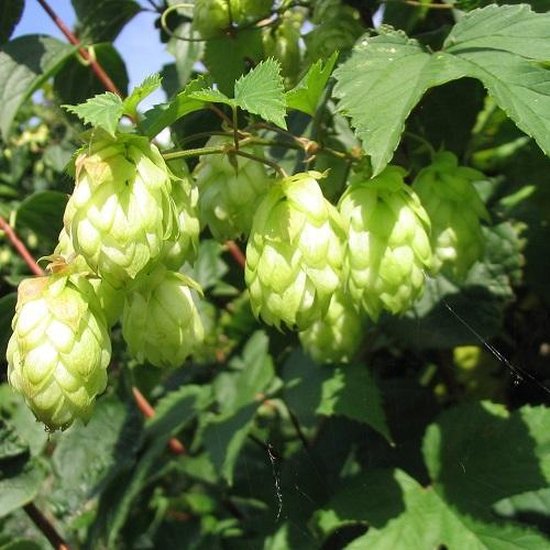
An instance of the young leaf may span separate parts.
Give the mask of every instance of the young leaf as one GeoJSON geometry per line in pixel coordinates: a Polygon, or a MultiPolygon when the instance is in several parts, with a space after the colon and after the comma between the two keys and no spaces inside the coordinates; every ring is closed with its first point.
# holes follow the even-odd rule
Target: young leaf
{"type": "Polygon", "coordinates": [[[131,94],[123,101],[124,114],[132,116],[136,116],[136,112],[138,104],[157,89],[161,84],[162,79],[159,74],[154,74],[145,78],[145,79],[139,86],[135,87],[131,94]]]}
{"type": "Polygon", "coordinates": [[[226,104],[230,106],[235,106],[235,101],[226,96],[224,93],[216,89],[207,88],[205,89],[199,90],[190,94],[189,97],[195,99],[205,102],[220,103],[226,104]]]}
{"type": "Polygon", "coordinates": [[[318,102],[331,74],[338,57],[338,53],[336,50],[325,62],[321,59],[311,65],[306,74],[294,88],[285,93],[287,107],[301,111],[312,116],[314,115],[318,102]]]}
{"type": "Polygon", "coordinates": [[[47,79],[55,74],[60,68],[65,60],[74,53],[75,48],[53,38],[39,35],[30,35],[17,38],[4,45],[0,54],[0,133],[5,140],[8,136],[13,120],[24,101],[47,79]]]}
{"type": "Polygon", "coordinates": [[[121,117],[124,113],[124,105],[122,99],[117,95],[111,92],[106,92],[89,99],[85,103],[78,105],[64,105],[63,107],[70,112],[74,113],[86,123],[94,127],[98,127],[102,128],[110,134],[114,135],[121,117]]]}
{"type": "Polygon", "coordinates": [[[286,129],[285,115],[286,109],[283,80],[280,74],[280,64],[272,58],[269,58],[258,65],[251,71],[235,82],[235,103],[243,109],[253,114],[257,114],[264,119],[286,129]]]}

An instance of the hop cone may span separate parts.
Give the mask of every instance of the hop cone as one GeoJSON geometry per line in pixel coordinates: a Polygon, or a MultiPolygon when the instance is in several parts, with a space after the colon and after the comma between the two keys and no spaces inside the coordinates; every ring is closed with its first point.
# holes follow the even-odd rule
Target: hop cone
{"type": "Polygon", "coordinates": [[[71,272],[86,275],[99,301],[100,307],[105,315],[108,326],[111,327],[118,321],[121,315],[124,302],[124,291],[115,287],[105,279],[91,276],[93,272],[82,256],[77,254],[74,249],[72,242],[65,229],[61,229],[57,245],[52,256],[54,260],[61,258],[63,263],[70,267],[71,272]]]}
{"type": "Polygon", "coordinates": [[[349,362],[357,350],[361,342],[364,325],[364,318],[358,310],[348,294],[340,289],[333,295],[327,312],[323,318],[317,321],[307,330],[300,332],[299,337],[303,347],[310,356],[318,363],[336,363],[349,362]]]}
{"type": "Polygon", "coordinates": [[[266,323],[279,327],[281,323],[304,330],[326,313],[332,293],[339,287],[343,252],[342,242],[343,234],[338,212],[323,196],[316,179],[317,173],[310,172],[295,175],[274,184],[257,209],[246,253],[245,279],[249,289],[252,309],[256,316],[261,316],[266,323]]]}
{"type": "Polygon", "coordinates": [[[484,243],[480,219],[488,220],[489,216],[472,182],[484,179],[483,174],[473,169],[458,166],[457,158],[451,152],[444,152],[436,155],[431,165],[420,171],[413,184],[413,189],[418,195],[431,220],[431,240],[434,251],[434,270],[442,270],[458,280],[463,279],[475,261],[483,255],[484,243]]]}
{"type": "Polygon", "coordinates": [[[123,336],[132,354],[140,361],[146,360],[156,366],[179,366],[204,339],[204,331],[200,316],[192,296],[192,291],[199,288],[195,282],[180,273],[169,271],[159,265],[152,273],[143,275],[135,283],[135,287],[130,289],[127,295],[122,320],[123,336]]]}
{"type": "MultiPolygon", "coordinates": [[[[251,159],[240,157],[233,157],[235,164],[231,162],[228,155],[209,155],[202,158],[194,173],[199,191],[199,207],[201,220],[207,224],[214,237],[218,240],[223,241],[249,234],[252,224],[252,219],[259,202],[265,194],[274,180],[267,175],[265,167],[259,162],[251,159]]],[[[228,142],[226,138],[220,137],[214,137],[209,140],[206,146],[218,146],[228,142]]]]}
{"type": "Polygon", "coordinates": [[[87,420],[91,414],[96,396],[105,390],[107,379],[106,369],[110,361],[111,347],[105,320],[91,286],[83,277],[77,275],[69,276],[54,276],[23,280],[19,286],[15,317],[12,324],[13,334],[9,341],[7,352],[9,382],[17,391],[21,392],[35,415],[51,429],[65,429],[77,418],[87,420]]]}
{"type": "Polygon", "coordinates": [[[341,197],[339,208],[348,233],[348,244],[344,262],[344,271],[352,298],[361,304],[373,320],[377,320],[381,311],[385,309],[395,314],[406,311],[420,294],[423,289],[425,277],[424,271],[431,269],[432,255],[428,235],[430,224],[429,219],[417,196],[403,181],[404,170],[392,165],[376,177],[366,181],[359,179],[352,183],[341,197]]]}
{"type": "Polygon", "coordinates": [[[174,223],[175,207],[170,195],[172,185],[169,172],[159,151],[143,137],[132,135],[120,135],[114,138],[103,132],[96,130],[89,145],[76,159],[76,179],[75,190],[67,205],[64,218],[65,228],[72,241],[75,251],[82,256],[95,273],[118,287],[132,279],[152,261],[158,259],[163,248],[165,239],[172,237],[177,229],[174,223]]]}
{"type": "Polygon", "coordinates": [[[198,192],[197,188],[192,186],[187,179],[176,179],[173,181],[172,198],[175,204],[176,214],[176,219],[178,231],[175,237],[169,239],[165,242],[163,251],[161,255],[161,261],[168,269],[178,270],[186,260],[190,262],[195,260],[198,252],[200,225],[197,211],[198,205],[198,192]]]}

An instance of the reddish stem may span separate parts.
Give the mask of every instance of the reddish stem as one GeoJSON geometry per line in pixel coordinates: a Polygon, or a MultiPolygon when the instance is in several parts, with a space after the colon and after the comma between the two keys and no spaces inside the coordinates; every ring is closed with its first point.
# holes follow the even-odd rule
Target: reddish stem
{"type": "Polygon", "coordinates": [[[123,95],[100,64],[98,63],[69,28],[65,24],[61,18],[57,14],[50,6],[46,0],[37,0],[42,7],[71,44],[77,47],[79,52],[82,57],[88,64],[107,90],[121,97],[123,95]]]}
{"type": "MultiPolygon", "coordinates": [[[[139,409],[146,418],[151,418],[155,416],[155,410],[137,387],[133,386],[132,391],[137,405],[139,409]]],[[[170,449],[173,454],[185,454],[186,450],[185,446],[176,438],[170,438],[168,445],[170,449]]]]}
{"type": "Polygon", "coordinates": [[[69,546],[57,531],[53,525],[33,503],[29,503],[23,507],[28,516],[49,541],[53,548],[57,550],[70,550],[69,546]]]}
{"type": "Polygon", "coordinates": [[[37,263],[29,252],[25,245],[18,237],[15,232],[5,219],[0,216],[0,229],[4,231],[7,237],[15,249],[34,274],[38,276],[43,276],[44,272],[37,263]]]}
{"type": "Polygon", "coordinates": [[[244,269],[246,262],[246,258],[245,256],[237,244],[234,241],[230,240],[225,243],[226,248],[233,257],[238,264],[244,269]]]}

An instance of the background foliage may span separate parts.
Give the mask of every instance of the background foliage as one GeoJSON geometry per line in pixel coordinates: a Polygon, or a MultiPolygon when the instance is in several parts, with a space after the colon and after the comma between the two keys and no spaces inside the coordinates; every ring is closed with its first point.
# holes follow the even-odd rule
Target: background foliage
{"type": "MultiPolygon", "coordinates": [[[[288,12],[300,15],[302,39],[289,64],[288,53],[268,50],[254,24],[197,43],[176,38],[191,35],[189,7],[131,0],[71,1],[77,16],[76,35],[88,47],[122,95],[106,89],[72,44],[40,34],[9,39],[23,11],[24,0],[0,2],[0,212],[37,259],[51,253],[57,241],[67,197],[73,186],[70,163],[86,121],[111,132],[132,118],[150,139],[169,127],[170,149],[200,147],[236,111],[240,128],[255,122],[270,142],[268,158],[289,172],[330,169],[322,185],[326,196],[335,203],[345,187],[352,164],[365,152],[376,175],[391,161],[408,169],[410,179],[430,161],[430,149],[451,149],[462,162],[487,174],[477,186],[493,222],[485,228],[486,252],[461,285],[440,275],[428,280],[423,297],[402,317],[385,316],[366,328],[361,352],[350,365],[318,365],[301,350],[296,334],[278,332],[254,320],[244,288],[242,268],[228,249],[204,231],[198,259],[191,272],[205,290],[204,317],[209,333],[202,354],[171,372],[137,364],[121,344],[120,328],[113,328],[114,353],[108,392],[99,398],[92,421],[49,435],[5,382],[0,387],[0,549],[48,548],[48,541],[29,519],[38,508],[65,541],[74,548],[392,548],[548,548],[550,543],[550,414],[548,407],[550,368],[550,259],[550,96],[548,64],[550,57],[550,15],[546,1],[485,7],[462,1],[452,5],[406,2],[320,0],[275,4],[269,29],[276,32],[288,12]],[[157,29],[175,60],[158,69],[168,100],[144,112],[137,105],[161,80],[153,76],[129,97],[127,67],[112,42],[143,8],[159,11],[157,29]],[[134,400],[136,388],[154,405],[155,415],[146,420],[134,400]]],[[[5,236],[0,242],[0,339],[2,383],[6,380],[4,355],[14,309],[16,286],[29,269],[5,236]]]]}

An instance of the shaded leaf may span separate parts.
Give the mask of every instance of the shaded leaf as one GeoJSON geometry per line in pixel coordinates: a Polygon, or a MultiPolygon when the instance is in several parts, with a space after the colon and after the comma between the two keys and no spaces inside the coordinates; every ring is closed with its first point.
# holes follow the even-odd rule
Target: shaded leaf
{"type": "Polygon", "coordinates": [[[3,358],[6,351],[7,344],[12,332],[11,328],[11,324],[15,311],[15,306],[17,299],[17,294],[13,292],[0,297],[0,353],[3,358]]]}
{"type": "Polygon", "coordinates": [[[325,61],[321,59],[312,64],[305,75],[296,86],[285,94],[287,108],[296,109],[313,116],[315,111],[338,57],[338,52],[336,51],[325,61]]]}
{"type": "Polygon", "coordinates": [[[27,35],[15,39],[4,45],[0,53],[0,131],[4,140],[8,137],[13,120],[24,101],[47,79],[52,76],[58,71],[65,60],[73,54],[75,48],[53,38],[40,35],[27,35]]]}
{"type": "Polygon", "coordinates": [[[24,7],[24,0],[0,0],[0,44],[1,44],[8,40],[21,18],[24,7]]]}
{"type": "Polygon", "coordinates": [[[243,109],[253,114],[257,114],[264,119],[286,129],[286,124],[285,120],[286,108],[283,79],[280,73],[280,64],[272,57],[259,64],[247,74],[238,79],[235,83],[235,103],[243,109]]]}

